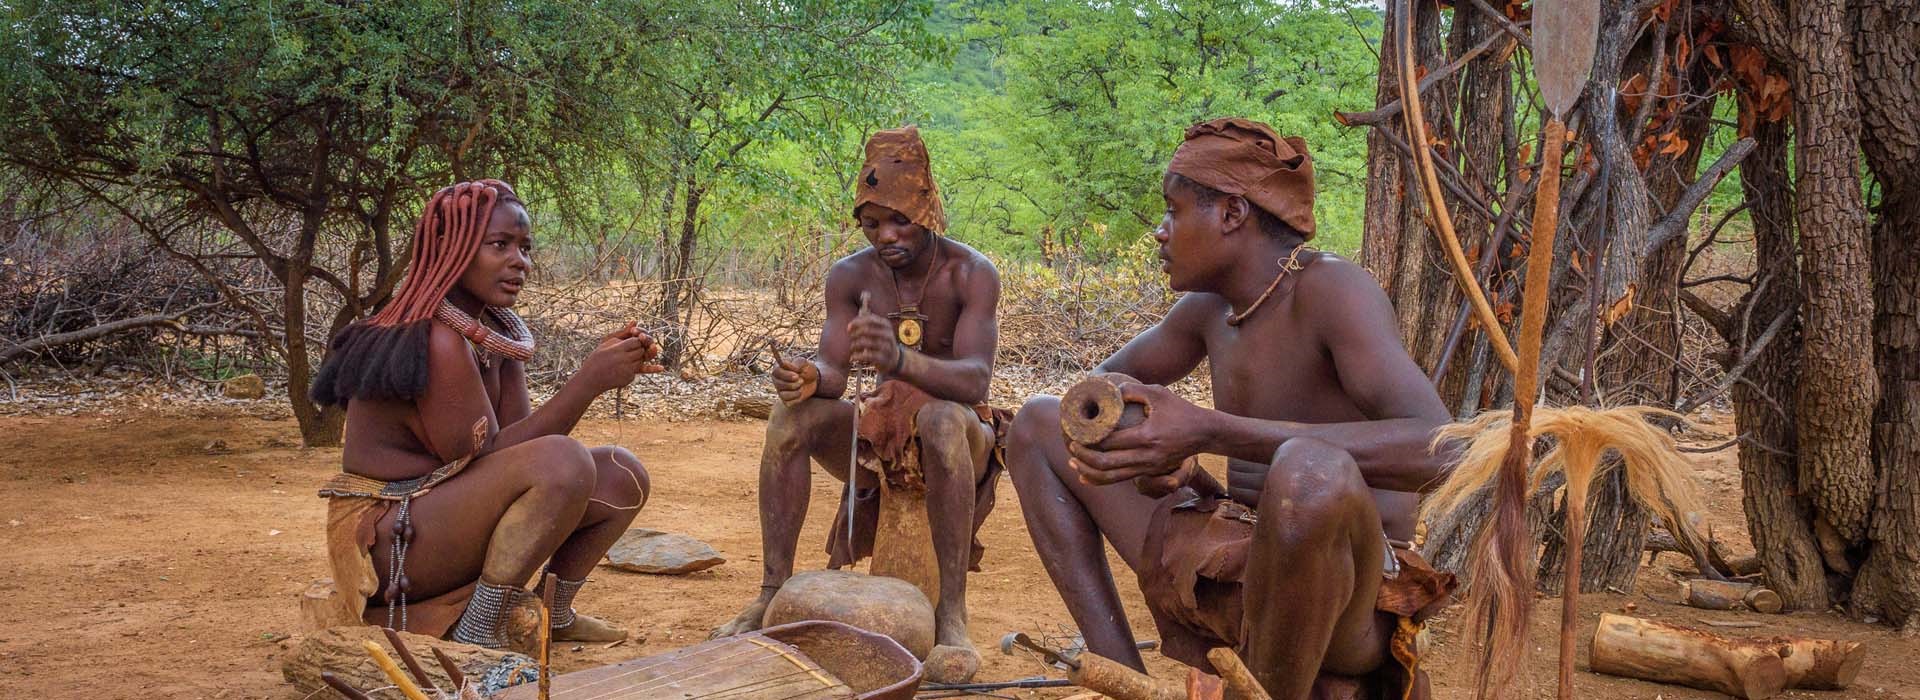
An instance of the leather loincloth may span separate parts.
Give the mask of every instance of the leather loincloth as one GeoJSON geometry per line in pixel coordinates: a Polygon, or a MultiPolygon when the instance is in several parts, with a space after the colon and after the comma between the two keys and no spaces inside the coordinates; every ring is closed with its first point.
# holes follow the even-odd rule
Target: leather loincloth
{"type": "MultiPolygon", "coordinates": [[[[378,525],[402,500],[419,497],[460,473],[473,460],[470,454],[418,478],[389,482],[344,472],[333,476],[319,489],[318,496],[329,499],[326,532],[329,564],[336,589],[348,611],[370,625],[387,627],[390,611],[385,601],[372,598],[382,588],[373,560],[378,525]]],[[[478,578],[473,582],[454,590],[425,599],[407,599],[405,624],[395,615],[394,624],[406,631],[442,638],[464,612],[478,578]]],[[[483,441],[487,425],[484,418],[475,425],[475,448],[483,441]]]]}
{"type": "MultiPolygon", "coordinates": [[[[919,462],[919,442],[922,438],[915,423],[920,410],[936,399],[906,381],[890,380],[881,383],[875,392],[861,401],[859,424],[861,464],[880,473],[895,488],[926,488],[919,462]]],[[[981,404],[969,408],[993,434],[993,442],[986,454],[987,466],[974,486],[973,531],[969,569],[977,572],[985,550],[977,534],[994,505],[997,483],[1004,468],[1005,437],[1012,422],[1012,412],[981,404]]],[[[848,550],[846,495],[842,494],[825,548],[830,558],[828,567],[837,569],[872,555],[880,510],[880,488],[862,490],[857,495],[852,550],[848,550]]],[[[967,440],[966,434],[955,434],[944,439],[967,440]]]]}
{"type": "MultiPolygon", "coordinates": [[[[1223,497],[1201,497],[1187,487],[1157,501],[1151,516],[1137,579],[1161,636],[1160,652],[1197,669],[1212,669],[1205,654],[1214,647],[1242,648],[1243,584],[1258,515],[1253,510],[1223,497]]],[[[1318,700],[1357,698],[1430,698],[1425,671],[1418,667],[1423,621],[1448,603],[1455,583],[1453,574],[1435,571],[1414,551],[1390,540],[1374,609],[1394,615],[1399,621],[1390,646],[1390,658],[1377,670],[1357,678],[1322,672],[1309,696],[1318,700]]]]}

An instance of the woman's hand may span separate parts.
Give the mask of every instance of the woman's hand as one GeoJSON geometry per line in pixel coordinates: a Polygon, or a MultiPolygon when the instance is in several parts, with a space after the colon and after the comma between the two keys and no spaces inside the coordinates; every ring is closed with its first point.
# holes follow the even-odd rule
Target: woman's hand
{"type": "Polygon", "coordinates": [[[598,394],[629,385],[636,375],[661,372],[665,368],[655,362],[660,353],[660,348],[646,332],[637,328],[637,324],[630,321],[627,325],[605,337],[593,351],[586,357],[576,375],[598,394]]]}

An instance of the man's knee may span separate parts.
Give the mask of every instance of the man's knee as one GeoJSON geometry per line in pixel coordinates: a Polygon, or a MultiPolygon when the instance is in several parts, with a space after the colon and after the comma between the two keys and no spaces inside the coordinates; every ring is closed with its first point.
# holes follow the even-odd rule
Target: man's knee
{"type": "Polygon", "coordinates": [[[1059,419],[1060,401],[1059,397],[1042,395],[1030,398],[1017,413],[1008,434],[1008,450],[1024,453],[1037,449],[1043,449],[1052,443],[1064,441],[1059,419]]]}
{"type": "Polygon", "coordinates": [[[830,418],[839,400],[813,397],[791,405],[776,399],[769,417],[766,441],[768,445],[786,448],[796,448],[805,444],[821,422],[830,418]]]}
{"type": "Polygon", "coordinates": [[[923,405],[915,415],[916,437],[938,440],[947,439],[964,440],[969,429],[980,422],[978,416],[971,408],[952,401],[934,400],[923,405]]]}
{"type": "Polygon", "coordinates": [[[566,435],[548,435],[529,440],[526,444],[538,453],[538,458],[528,461],[523,467],[532,487],[552,489],[584,499],[590,495],[596,483],[597,467],[595,457],[583,444],[566,435]]]}
{"type": "MultiPolygon", "coordinates": [[[[1295,438],[1282,444],[1275,452],[1265,480],[1260,508],[1264,518],[1267,513],[1286,513],[1317,516],[1371,502],[1371,494],[1351,454],[1327,442],[1311,438],[1295,438]]],[[[1282,515],[1276,519],[1293,522],[1304,522],[1299,519],[1282,515]]]]}

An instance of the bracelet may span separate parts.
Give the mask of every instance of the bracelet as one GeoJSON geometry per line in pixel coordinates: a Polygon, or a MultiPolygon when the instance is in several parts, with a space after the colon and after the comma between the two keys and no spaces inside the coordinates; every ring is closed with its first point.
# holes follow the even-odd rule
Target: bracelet
{"type": "Polygon", "coordinates": [[[897,376],[904,364],[907,348],[896,340],[896,358],[892,368],[887,372],[891,376],[897,376]]]}

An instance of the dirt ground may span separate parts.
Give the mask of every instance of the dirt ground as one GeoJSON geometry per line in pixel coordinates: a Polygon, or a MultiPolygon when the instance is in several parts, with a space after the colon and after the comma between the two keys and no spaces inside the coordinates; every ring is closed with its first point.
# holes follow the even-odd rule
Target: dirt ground
{"type": "MultiPolygon", "coordinates": [[[[294,422],[218,407],[54,417],[0,417],[0,598],[0,694],[10,698],[296,698],[279,673],[279,659],[297,640],[295,595],[312,579],[324,575],[321,503],[313,489],[338,466],[338,450],[300,448],[294,422]]],[[[576,434],[591,444],[616,443],[630,447],[649,466],[657,492],[635,525],[690,534],[711,543],[731,559],[717,569],[678,578],[600,570],[579,601],[580,608],[630,625],[645,640],[615,648],[560,649],[556,664],[568,671],[671,650],[700,640],[753,594],[759,582],[758,536],[753,493],[762,426],[759,422],[661,422],[594,420],[576,434]]],[[[1708,612],[1675,606],[1677,556],[1667,555],[1645,569],[1636,594],[1584,596],[1580,618],[1589,630],[1599,614],[1634,604],[1638,615],[1683,624],[1738,618],[1764,624],[1751,634],[1803,634],[1861,639],[1873,649],[1857,684],[1847,692],[1789,692],[1790,698],[1920,698],[1920,642],[1820,611],[1774,616],[1708,612]]],[[[1029,543],[1011,487],[1003,482],[1000,503],[985,528],[985,571],[971,578],[972,637],[986,656],[980,680],[1024,678],[1047,673],[1037,660],[994,652],[999,636],[1012,629],[1060,635],[1072,625],[1029,543]]],[[[1738,475],[1730,452],[1702,457],[1702,473],[1714,507],[1715,533],[1738,549],[1747,548],[1740,516],[1738,475]]],[[[1457,639],[1458,621],[1443,615],[1436,627],[1437,652],[1429,662],[1441,698],[1468,698],[1468,646],[1457,639]]],[[[1575,681],[1580,696],[1600,698],[1719,698],[1718,694],[1583,673],[1575,681]]],[[[1558,603],[1548,598],[1537,607],[1535,653],[1526,662],[1532,698],[1550,694],[1558,603]]],[[[818,476],[801,547],[801,569],[823,567],[821,548],[836,482],[818,476]]],[[[1154,637],[1130,575],[1121,584],[1139,637],[1154,637]]],[[[1171,675],[1176,665],[1149,653],[1152,671],[1171,675]]],[[[1036,697],[1036,691],[1005,691],[1008,696],[1036,697]]]]}

